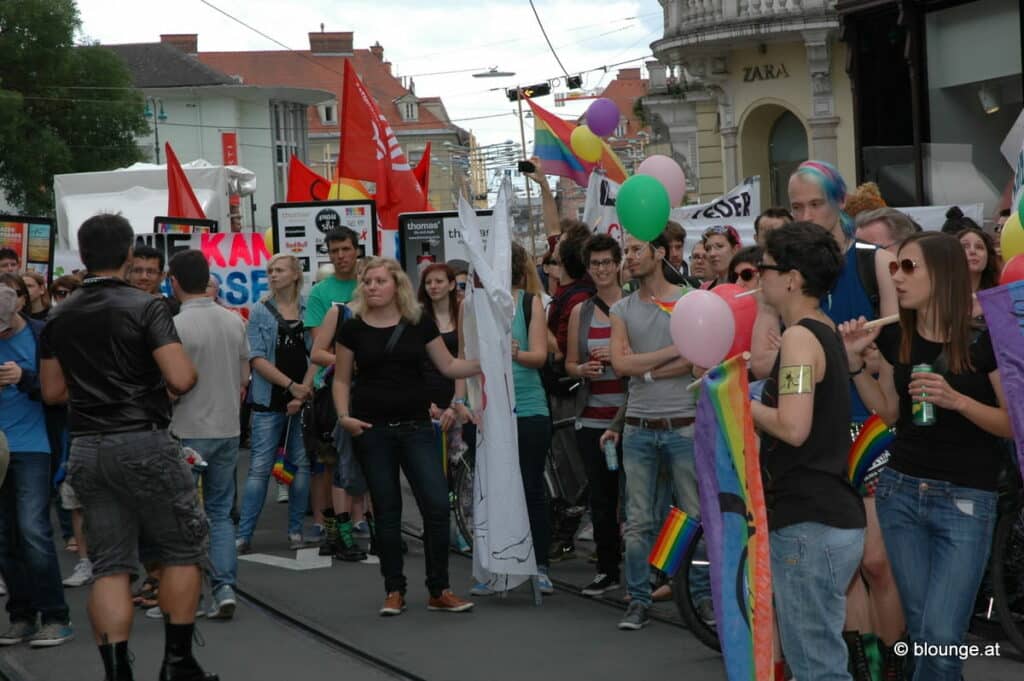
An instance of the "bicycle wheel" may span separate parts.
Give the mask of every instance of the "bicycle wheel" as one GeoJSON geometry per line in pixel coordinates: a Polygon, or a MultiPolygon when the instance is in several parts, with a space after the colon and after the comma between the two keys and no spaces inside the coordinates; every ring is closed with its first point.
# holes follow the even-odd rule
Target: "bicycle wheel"
{"type": "MultiPolygon", "coordinates": [[[[707,552],[702,527],[698,527],[696,536],[684,554],[682,565],[673,579],[673,597],[683,621],[696,638],[711,649],[720,652],[721,647],[714,621],[701,616],[697,601],[691,587],[694,582],[709,584],[707,552]],[[697,572],[704,572],[703,576],[697,572]]],[[[709,594],[702,598],[711,598],[709,594]]]]}
{"type": "Polygon", "coordinates": [[[461,458],[456,465],[455,470],[450,473],[451,479],[450,496],[455,513],[456,523],[459,531],[471,550],[474,544],[473,527],[473,497],[475,468],[474,463],[474,457],[467,452],[461,458]]]}
{"type": "Polygon", "coordinates": [[[992,586],[995,609],[1002,627],[1011,642],[1021,654],[1024,654],[1024,506],[1018,504],[1000,515],[996,526],[991,563],[992,569],[992,586]]]}

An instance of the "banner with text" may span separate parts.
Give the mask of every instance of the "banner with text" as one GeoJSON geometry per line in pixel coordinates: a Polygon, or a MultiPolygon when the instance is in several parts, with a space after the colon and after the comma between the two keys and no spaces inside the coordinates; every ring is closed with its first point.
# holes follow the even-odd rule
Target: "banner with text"
{"type": "MultiPolygon", "coordinates": [[[[412,281],[414,288],[418,288],[421,272],[433,263],[448,263],[454,260],[460,260],[468,264],[469,256],[462,236],[460,220],[457,211],[435,211],[400,214],[398,219],[399,251],[398,259],[412,281]]],[[[492,225],[492,210],[476,210],[485,244],[492,225]]]]}
{"type": "Polygon", "coordinates": [[[50,282],[53,277],[56,229],[54,221],[50,218],[13,215],[0,215],[0,249],[11,249],[17,254],[20,271],[32,271],[40,273],[50,282]]]}

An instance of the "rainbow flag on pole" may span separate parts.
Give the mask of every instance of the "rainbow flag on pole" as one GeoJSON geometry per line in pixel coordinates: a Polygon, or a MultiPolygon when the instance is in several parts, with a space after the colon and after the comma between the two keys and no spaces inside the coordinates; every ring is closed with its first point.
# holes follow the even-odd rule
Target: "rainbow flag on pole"
{"type": "Polygon", "coordinates": [[[570,139],[572,132],[577,126],[543,109],[528,98],[524,97],[534,114],[535,135],[534,142],[534,155],[542,160],[545,174],[568,177],[583,187],[587,187],[591,172],[598,166],[603,168],[608,179],[620,184],[625,182],[627,175],[624,167],[615,152],[603,141],[603,156],[598,163],[587,162],[574,155],[570,145],[570,139]]]}
{"type": "Polygon", "coordinates": [[[705,373],[696,419],[695,450],[702,523],[711,571],[712,594],[719,637],[729,681],[760,681],[773,678],[772,622],[773,618],[771,577],[766,508],[761,481],[760,461],[750,408],[746,363],[741,356],[737,356],[705,373]]]}
{"type": "Polygon", "coordinates": [[[672,506],[649,556],[649,563],[670,577],[674,576],[682,564],[682,559],[689,546],[695,539],[699,526],[699,522],[688,516],[685,511],[672,506]]]}

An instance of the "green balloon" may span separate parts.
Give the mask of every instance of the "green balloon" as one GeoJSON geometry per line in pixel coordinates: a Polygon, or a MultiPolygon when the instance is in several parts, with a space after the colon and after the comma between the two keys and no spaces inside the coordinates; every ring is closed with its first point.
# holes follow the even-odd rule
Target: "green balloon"
{"type": "Polygon", "coordinates": [[[1020,197],[1016,212],[1020,215],[1024,215],[1024,188],[1022,188],[1020,197]]]}
{"type": "Polygon", "coordinates": [[[616,210],[621,226],[636,238],[645,241],[652,241],[665,229],[671,209],[669,196],[663,184],[654,177],[646,175],[633,175],[621,186],[616,197],[616,210]]]}

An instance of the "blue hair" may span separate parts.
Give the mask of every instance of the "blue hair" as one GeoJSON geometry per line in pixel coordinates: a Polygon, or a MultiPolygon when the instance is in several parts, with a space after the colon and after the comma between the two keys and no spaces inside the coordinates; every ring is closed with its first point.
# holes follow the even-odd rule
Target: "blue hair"
{"type": "Polygon", "coordinates": [[[852,217],[839,207],[845,200],[847,192],[846,184],[842,176],[834,166],[827,162],[815,160],[809,160],[800,164],[793,175],[798,176],[814,184],[820,188],[827,201],[838,209],[840,223],[844,233],[848,237],[853,237],[855,229],[855,224],[852,217]]]}

